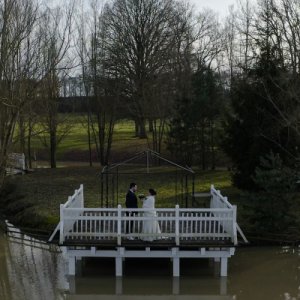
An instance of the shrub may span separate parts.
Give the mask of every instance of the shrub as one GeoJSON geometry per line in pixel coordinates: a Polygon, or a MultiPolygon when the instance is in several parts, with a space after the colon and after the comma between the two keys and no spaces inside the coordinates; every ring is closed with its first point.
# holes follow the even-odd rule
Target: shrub
{"type": "Polygon", "coordinates": [[[248,194],[250,223],[251,223],[255,230],[280,233],[284,232],[288,227],[295,226],[297,218],[294,212],[297,204],[296,198],[297,184],[297,171],[285,166],[284,166],[279,155],[272,152],[270,154],[260,158],[260,165],[255,170],[255,175],[253,176],[253,180],[256,186],[256,190],[248,194]]]}

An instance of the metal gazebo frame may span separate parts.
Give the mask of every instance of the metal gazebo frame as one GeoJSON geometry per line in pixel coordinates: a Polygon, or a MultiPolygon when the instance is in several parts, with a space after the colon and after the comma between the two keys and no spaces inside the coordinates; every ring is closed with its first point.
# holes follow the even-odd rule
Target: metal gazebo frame
{"type": "Polygon", "coordinates": [[[189,193],[188,189],[189,177],[192,177],[192,194],[191,192],[192,199],[194,199],[195,189],[195,172],[188,166],[184,167],[170,160],[163,157],[157,152],[150,149],[148,149],[138,153],[132,157],[125,160],[121,162],[109,165],[104,166],[100,174],[101,178],[101,186],[100,195],[101,207],[115,207],[119,202],[119,175],[128,175],[151,174],[150,170],[151,168],[150,164],[150,160],[154,158],[158,161],[161,161],[167,164],[176,168],[175,196],[177,201],[178,192],[181,191],[181,206],[188,207],[188,199],[189,193]],[[136,172],[134,173],[130,172],[124,172],[120,171],[119,168],[135,161],[145,158],[146,172],[136,172]],[[179,191],[178,182],[178,178],[181,186],[179,191]],[[110,194],[110,189],[112,190],[110,194]],[[182,197],[185,196],[185,199],[182,197]]]}

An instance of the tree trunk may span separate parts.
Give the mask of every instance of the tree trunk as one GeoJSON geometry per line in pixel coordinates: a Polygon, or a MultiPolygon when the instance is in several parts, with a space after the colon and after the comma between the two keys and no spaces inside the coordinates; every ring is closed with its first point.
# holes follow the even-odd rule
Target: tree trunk
{"type": "Polygon", "coordinates": [[[51,168],[56,168],[56,150],[57,146],[56,135],[56,129],[51,129],[50,134],[50,164],[51,168]]]}
{"type": "Polygon", "coordinates": [[[149,119],[149,132],[152,133],[153,131],[153,120],[151,119],[149,119]]]}
{"type": "Polygon", "coordinates": [[[92,159],[92,155],[91,140],[91,133],[90,129],[91,123],[90,125],[91,121],[91,115],[89,111],[88,116],[88,141],[89,157],[89,165],[91,168],[93,164],[92,159]]]}
{"type": "Polygon", "coordinates": [[[210,124],[210,130],[211,146],[211,156],[212,154],[211,161],[212,164],[211,169],[214,170],[215,170],[216,166],[215,159],[215,153],[214,136],[214,132],[213,121],[211,121],[210,124]]]}
{"type": "Polygon", "coordinates": [[[28,166],[31,170],[32,166],[32,162],[31,147],[31,143],[32,127],[30,123],[31,123],[29,120],[29,125],[27,141],[27,160],[28,166]]]}
{"type": "Polygon", "coordinates": [[[20,152],[25,154],[26,152],[25,129],[24,120],[22,115],[20,113],[19,120],[19,136],[20,148],[20,152]]]}
{"type": "Polygon", "coordinates": [[[0,190],[1,190],[4,184],[5,176],[5,166],[6,165],[2,164],[0,166],[0,190]]]}
{"type": "Polygon", "coordinates": [[[206,170],[206,163],[205,159],[206,161],[205,148],[205,135],[204,124],[202,124],[201,129],[201,151],[202,163],[201,161],[202,165],[202,170],[206,170]]]}
{"type": "Polygon", "coordinates": [[[108,165],[111,153],[111,149],[113,138],[114,126],[115,122],[114,117],[111,117],[110,120],[109,124],[106,126],[108,126],[107,133],[106,149],[105,160],[106,165],[108,165]]]}
{"type": "Polygon", "coordinates": [[[135,125],[135,137],[139,137],[139,123],[137,119],[134,119],[135,125]]]}
{"type": "MultiPolygon", "coordinates": [[[[156,123],[155,121],[151,121],[152,123],[152,149],[155,151],[157,151],[157,143],[156,145],[157,141],[157,132],[156,123]]],[[[149,121],[149,126],[150,124],[150,119],[149,121]]],[[[149,127],[150,129],[150,126],[149,127]]]]}
{"type": "Polygon", "coordinates": [[[140,131],[139,129],[139,138],[144,139],[142,138],[147,138],[146,129],[145,120],[144,118],[140,118],[139,127],[140,131]]]}

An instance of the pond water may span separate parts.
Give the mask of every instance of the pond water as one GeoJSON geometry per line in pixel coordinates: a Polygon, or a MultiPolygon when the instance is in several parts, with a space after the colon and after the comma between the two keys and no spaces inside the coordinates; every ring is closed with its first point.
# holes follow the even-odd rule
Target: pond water
{"type": "Polygon", "coordinates": [[[114,299],[129,300],[140,299],[213,300],[274,300],[278,299],[291,300],[300,299],[300,249],[287,247],[247,247],[237,248],[234,256],[229,259],[228,270],[228,277],[220,279],[218,275],[218,265],[208,260],[192,260],[186,259],[181,262],[181,270],[182,276],[178,279],[173,279],[171,264],[167,259],[129,259],[125,261],[123,279],[115,279],[114,274],[114,261],[110,259],[94,259],[85,261],[80,275],[74,277],[66,276],[67,264],[59,248],[31,240],[22,240],[10,238],[0,232],[0,300],[51,300],[62,299],[75,300],[114,299]]]}

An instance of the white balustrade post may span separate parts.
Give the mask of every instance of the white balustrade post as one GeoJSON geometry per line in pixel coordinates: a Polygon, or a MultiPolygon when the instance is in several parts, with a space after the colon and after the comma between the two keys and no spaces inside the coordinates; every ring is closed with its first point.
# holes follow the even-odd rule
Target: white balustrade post
{"type": "Polygon", "coordinates": [[[224,196],[221,202],[222,204],[222,208],[232,208],[232,205],[229,203],[228,198],[229,197],[224,196]]]}
{"type": "Polygon", "coordinates": [[[84,197],[83,184],[81,184],[80,187],[81,192],[80,197],[80,207],[83,208],[84,206],[84,197]]]}
{"type": "Polygon", "coordinates": [[[179,205],[176,205],[175,208],[175,241],[177,246],[179,246],[180,241],[179,236],[179,205]]]}
{"type": "Polygon", "coordinates": [[[121,246],[121,222],[122,206],[119,204],[117,208],[118,208],[117,217],[117,245],[121,246]]]}
{"type": "Polygon", "coordinates": [[[62,244],[63,244],[64,240],[64,214],[63,212],[64,206],[62,203],[60,206],[60,230],[59,243],[62,244]]]}
{"type": "Polygon", "coordinates": [[[232,240],[235,246],[236,245],[238,244],[237,237],[237,229],[236,225],[237,221],[237,206],[235,205],[232,206],[233,212],[233,218],[232,223],[233,221],[232,228],[232,240]]]}
{"type": "Polygon", "coordinates": [[[22,171],[25,171],[26,170],[25,161],[25,155],[26,154],[22,153],[22,171]]]}
{"type": "Polygon", "coordinates": [[[211,185],[210,192],[211,196],[210,201],[210,208],[212,208],[213,202],[213,195],[214,185],[211,185]]]}

